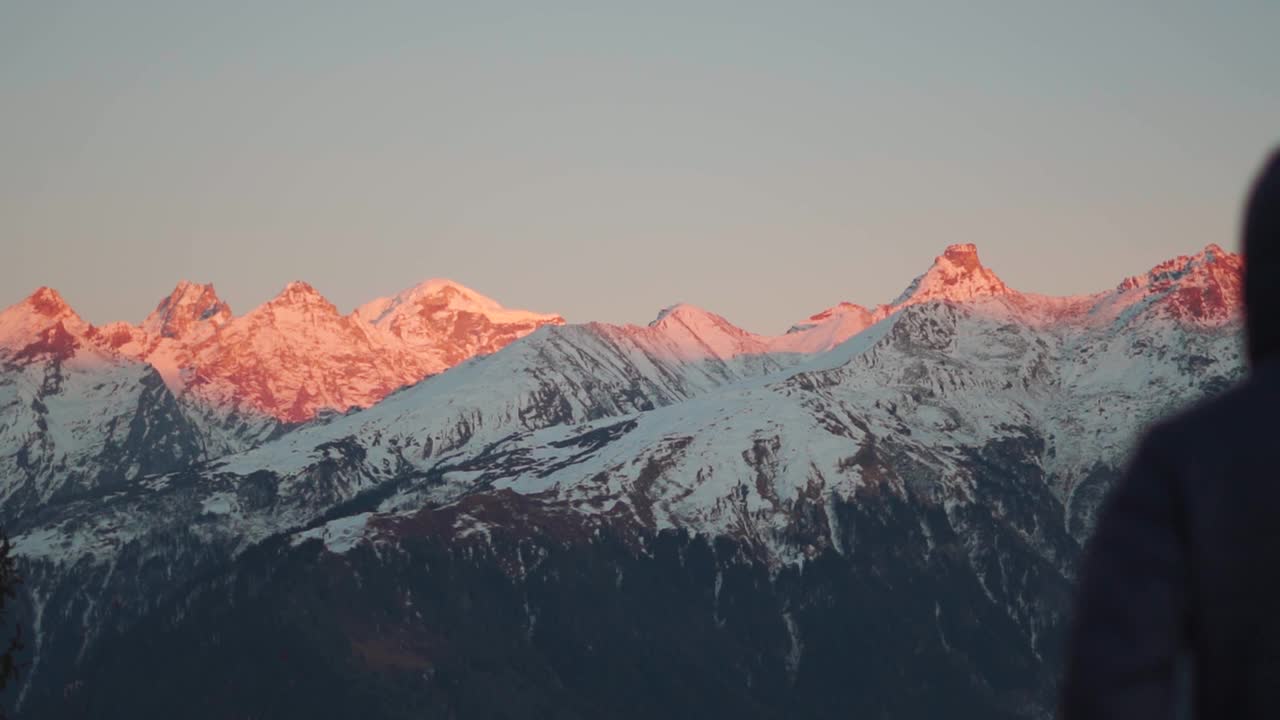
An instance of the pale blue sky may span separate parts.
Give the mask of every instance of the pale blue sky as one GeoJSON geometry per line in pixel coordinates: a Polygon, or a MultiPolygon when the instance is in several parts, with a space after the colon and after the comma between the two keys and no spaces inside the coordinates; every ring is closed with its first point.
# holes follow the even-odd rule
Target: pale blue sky
{"type": "Polygon", "coordinates": [[[1280,2],[979,2],[289,3],[0,2],[0,306],[44,284],[56,287],[91,321],[140,320],[180,278],[213,282],[238,314],[271,297],[290,279],[307,279],[344,310],[436,275],[456,279],[511,305],[562,313],[572,321],[646,322],[663,306],[680,300],[705,306],[754,331],[774,332],[839,300],[888,302],[950,242],[976,242],[986,262],[1015,287],[1054,294],[1100,290],[1163,259],[1213,242],[1235,247],[1241,195],[1266,150],[1280,140],[1280,2]]]}

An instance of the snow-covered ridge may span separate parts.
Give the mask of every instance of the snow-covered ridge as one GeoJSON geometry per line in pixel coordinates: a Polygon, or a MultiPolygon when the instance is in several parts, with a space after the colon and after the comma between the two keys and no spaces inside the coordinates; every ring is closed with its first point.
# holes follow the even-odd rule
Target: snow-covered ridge
{"type": "MultiPolygon", "coordinates": [[[[782,531],[792,521],[795,494],[851,498],[858,489],[890,479],[876,448],[909,453],[955,482],[944,504],[974,502],[982,474],[970,464],[971,452],[1013,444],[1027,454],[1033,486],[1058,498],[1073,528],[1088,521],[1101,476],[1097,468],[1114,469],[1144,421],[1233,377],[1243,365],[1231,333],[1167,322],[1160,303],[1142,304],[1136,321],[1069,333],[1018,321],[1018,307],[938,300],[910,304],[830,351],[795,357],[695,354],[666,332],[712,327],[734,334],[723,318],[682,305],[651,326],[547,326],[509,347],[392,395],[369,410],[301,428],[251,450],[203,466],[200,481],[249,492],[250,478],[264,472],[272,477],[274,504],[260,512],[242,512],[221,499],[201,501],[204,514],[218,517],[217,532],[244,544],[318,517],[329,507],[384,485],[378,516],[390,516],[491,489],[554,498],[585,514],[622,506],[634,521],[651,528],[675,527],[747,537],[791,561],[803,550],[787,545],[782,531]]],[[[112,514],[81,531],[122,543],[133,525],[112,514]]],[[[350,547],[350,532],[378,531],[363,515],[342,533],[341,548],[350,547]]],[[[22,546],[29,556],[61,555],[59,550],[22,546]]],[[[169,479],[160,478],[155,490],[168,492],[169,479]]]]}
{"type": "Polygon", "coordinates": [[[924,274],[915,279],[892,305],[897,306],[937,299],[943,299],[961,302],[988,295],[1000,295],[1009,292],[1008,287],[991,271],[981,264],[975,244],[955,244],[947,247],[942,255],[936,258],[931,268],[924,274]]]}
{"type": "MultiPolygon", "coordinates": [[[[210,285],[181,282],[141,324],[113,323],[96,329],[81,319],[54,290],[44,288],[0,314],[0,351],[11,359],[92,352],[105,358],[122,357],[151,365],[202,433],[207,458],[251,447],[285,423],[299,423],[324,414],[372,406],[393,392],[480,355],[490,355],[543,327],[564,325],[561,316],[505,308],[496,301],[450,280],[433,279],[343,315],[311,285],[293,281],[276,297],[242,316],[235,316],[210,285]]],[[[1241,261],[1214,244],[1194,255],[1174,258],[1098,294],[1074,297],[1049,297],[1012,290],[980,262],[975,245],[951,245],[892,303],[871,309],[845,302],[813,315],[781,336],[750,334],[719,315],[683,303],[669,307],[647,326],[592,323],[544,337],[522,352],[564,354],[564,363],[578,363],[588,356],[598,366],[588,372],[611,379],[590,389],[597,395],[572,412],[592,412],[596,404],[673,402],[738,379],[757,376],[798,362],[801,356],[826,352],[903,309],[935,302],[962,304],[999,320],[1043,328],[1058,336],[1102,333],[1140,318],[1194,328],[1225,327],[1239,320],[1241,261]],[[638,377],[650,386],[638,392],[638,377]]]]}
{"type": "Polygon", "coordinates": [[[231,308],[218,297],[212,284],[196,284],[184,280],[180,282],[170,296],[165,298],[139,327],[146,337],[180,338],[197,329],[221,327],[232,319],[231,308]]]}
{"type": "MultiPolygon", "coordinates": [[[[277,296],[242,316],[235,316],[211,285],[181,281],[141,324],[115,322],[96,328],[82,320],[53,289],[43,288],[0,314],[0,351],[12,355],[25,347],[47,343],[52,332],[65,344],[91,345],[102,352],[148,363],[157,370],[170,390],[204,419],[216,436],[219,425],[249,426],[248,436],[259,436],[277,422],[305,422],[322,412],[370,406],[387,394],[476,355],[491,353],[545,324],[563,324],[560,316],[505,308],[496,301],[450,280],[430,280],[343,316],[317,289],[304,282],[290,282],[277,296]]],[[[225,432],[214,444],[233,450],[243,445],[225,432]]]]}
{"type": "Polygon", "coordinates": [[[450,311],[483,314],[492,322],[502,324],[520,323],[563,324],[563,319],[559,315],[506,308],[496,301],[449,279],[432,278],[392,296],[373,300],[356,309],[355,314],[373,325],[383,325],[393,320],[395,315],[403,311],[414,312],[431,312],[450,311]]]}
{"type": "Polygon", "coordinates": [[[47,287],[41,287],[22,301],[0,312],[0,348],[13,352],[19,350],[43,336],[52,328],[61,326],[62,330],[76,338],[84,336],[91,328],[66,302],[57,291],[47,287]]]}
{"type": "Polygon", "coordinates": [[[357,308],[352,316],[367,324],[385,344],[406,349],[419,364],[422,376],[443,371],[471,357],[492,353],[544,325],[561,325],[565,321],[558,315],[506,308],[494,300],[451,280],[437,278],[429,280],[390,297],[376,299],[357,308]]]}
{"type": "MultiPolygon", "coordinates": [[[[494,352],[484,352],[400,390],[377,383],[443,358],[397,344],[395,337],[450,327],[448,338],[502,338],[496,322],[452,284],[368,305],[367,317],[341,314],[311,287],[294,283],[269,304],[213,327],[221,307],[198,286],[181,289],[159,312],[175,337],[155,337],[140,328],[83,328],[50,291],[0,315],[0,327],[45,333],[15,350],[0,348],[0,514],[10,513],[18,548],[49,622],[40,640],[45,677],[72,677],[78,651],[121,608],[141,606],[193,575],[209,557],[220,561],[279,533],[344,554],[431,528],[467,542],[530,530],[518,514],[498,512],[495,520],[458,508],[538,503],[571,529],[606,522],[649,531],[672,527],[736,538],[775,564],[803,563],[827,550],[855,553],[839,508],[853,503],[874,510],[879,497],[898,496],[910,510],[903,533],[927,513],[952,533],[951,547],[971,554],[985,590],[999,596],[1005,568],[989,529],[1006,524],[1019,545],[1066,573],[1077,543],[1133,439],[1146,422],[1175,406],[1214,391],[1240,375],[1238,258],[1212,247],[1168,262],[1096,295],[1056,299],[1011,290],[986,270],[968,248],[945,252],[898,303],[870,310],[841,304],[781,337],[754,335],[696,306],[674,305],[650,325],[543,324],[494,352]],[[209,427],[228,419],[196,414],[200,407],[240,407],[239,426],[258,401],[280,400],[301,414],[342,402],[354,391],[390,393],[370,407],[252,438],[240,452],[208,453],[209,427]],[[181,406],[156,372],[163,365],[180,389],[181,406]],[[418,520],[448,507],[449,528],[418,520]],[[49,336],[71,338],[72,356],[61,354],[49,336]]],[[[1014,616],[1035,596],[1009,603],[1014,616]]]]}
{"type": "Polygon", "coordinates": [[[1011,289],[980,260],[977,247],[971,243],[948,246],[925,273],[913,280],[894,302],[871,309],[845,301],[794,325],[782,339],[774,341],[777,348],[811,352],[829,349],[900,310],[916,304],[938,301],[971,305],[1033,325],[1074,330],[1103,327],[1111,323],[1126,321],[1140,307],[1160,304],[1162,315],[1182,324],[1200,327],[1217,327],[1239,321],[1242,299],[1242,258],[1212,243],[1194,255],[1184,255],[1162,262],[1145,273],[1127,278],[1114,288],[1089,295],[1049,296],[1011,289]]]}
{"type": "Polygon", "coordinates": [[[1124,309],[1155,304],[1164,306],[1163,314],[1185,324],[1210,327],[1238,322],[1241,302],[1241,258],[1213,244],[1196,254],[1166,260],[1145,273],[1128,278],[1113,289],[1089,295],[1049,296],[1013,290],[981,261],[975,244],[959,244],[948,246],[925,273],[914,279],[895,301],[870,309],[846,300],[798,322],[780,336],[759,335],[745,331],[717,314],[683,303],[665,308],[647,328],[625,326],[632,335],[655,334],[659,329],[667,341],[679,347],[682,358],[721,358],[757,354],[815,354],[831,349],[907,307],[930,302],[945,302],[969,305],[999,317],[1067,332],[1095,329],[1129,318],[1124,309]]]}

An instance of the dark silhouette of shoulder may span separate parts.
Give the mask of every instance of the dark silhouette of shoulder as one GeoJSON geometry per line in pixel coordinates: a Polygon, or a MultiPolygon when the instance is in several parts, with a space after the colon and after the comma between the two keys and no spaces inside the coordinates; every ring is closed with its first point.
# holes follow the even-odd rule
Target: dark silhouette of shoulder
{"type": "MultiPolygon", "coordinates": [[[[1226,467],[1258,453],[1273,454],[1280,450],[1280,363],[1271,363],[1256,369],[1246,378],[1221,394],[1201,402],[1155,424],[1146,434],[1142,446],[1148,453],[1173,463],[1175,469],[1206,471],[1216,467],[1226,467]]],[[[1246,475],[1236,480],[1252,479],[1246,475]]]]}

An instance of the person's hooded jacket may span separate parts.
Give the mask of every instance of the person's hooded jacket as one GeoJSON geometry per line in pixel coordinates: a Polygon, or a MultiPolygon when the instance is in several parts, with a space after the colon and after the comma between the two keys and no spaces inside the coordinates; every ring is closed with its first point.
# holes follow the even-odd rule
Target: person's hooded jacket
{"type": "Polygon", "coordinates": [[[1067,646],[1068,652],[1060,699],[1062,720],[1138,720],[1175,717],[1175,704],[1188,704],[1193,717],[1211,719],[1280,718],[1280,151],[1263,170],[1250,197],[1244,223],[1246,341],[1250,366],[1248,379],[1226,393],[1155,427],[1143,440],[1128,471],[1104,503],[1080,570],[1080,587],[1067,646]]]}

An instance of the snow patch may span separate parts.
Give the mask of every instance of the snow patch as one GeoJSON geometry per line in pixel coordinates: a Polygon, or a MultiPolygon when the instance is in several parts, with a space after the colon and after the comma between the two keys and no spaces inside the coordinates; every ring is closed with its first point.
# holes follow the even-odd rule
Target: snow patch
{"type": "Polygon", "coordinates": [[[291,539],[291,544],[296,546],[308,540],[317,539],[323,541],[327,550],[332,553],[343,554],[355,547],[363,538],[370,518],[374,514],[367,512],[333,520],[315,528],[297,533],[291,539]]]}

